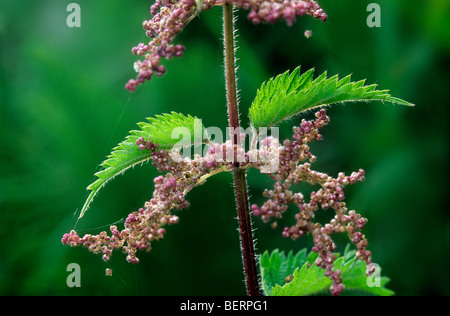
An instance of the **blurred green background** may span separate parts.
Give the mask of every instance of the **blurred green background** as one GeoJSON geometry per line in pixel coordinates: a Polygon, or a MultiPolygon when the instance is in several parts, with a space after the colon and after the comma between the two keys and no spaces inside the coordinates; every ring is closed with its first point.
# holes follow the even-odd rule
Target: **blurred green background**
{"type": "MultiPolygon", "coordinates": [[[[117,221],[120,228],[128,213],[137,209],[150,197],[156,172],[150,164],[128,171],[103,189],[84,218],[77,223],[77,217],[87,195],[86,186],[92,182],[101,162],[138,122],[159,113],[176,111],[201,117],[205,126],[227,126],[223,71],[221,9],[215,8],[196,19],[182,32],[176,42],[186,45],[185,56],[165,62],[167,74],[143,85],[132,95],[123,88],[127,80],[134,77],[132,47],[146,39],[141,23],[149,17],[150,0],[77,0],[81,8],[81,28],[69,28],[66,24],[68,1],[56,0],[30,1],[1,0],[0,10],[0,295],[245,295],[231,175],[218,175],[189,194],[190,208],[179,213],[180,223],[170,227],[164,240],[155,244],[152,252],[139,254],[141,261],[138,265],[127,264],[123,254],[117,252],[107,264],[85,249],[65,247],[60,242],[62,235],[76,226],[80,234],[101,232],[117,221]],[[66,287],[67,265],[73,262],[81,266],[81,288],[66,287]],[[105,268],[113,269],[113,277],[105,277],[105,268]]],[[[450,2],[443,0],[430,0],[416,4],[406,0],[341,1],[321,0],[321,5],[330,17],[326,24],[305,16],[289,29],[283,21],[273,25],[253,25],[246,20],[246,12],[238,13],[239,79],[242,125],[248,125],[247,111],[257,89],[264,80],[300,65],[305,70],[315,66],[317,75],[328,69],[329,74],[353,75],[354,80],[367,79],[367,83],[375,83],[395,96],[417,104],[413,109],[376,103],[339,105],[328,110],[332,122],[323,130],[324,140],[312,145],[312,152],[319,157],[313,168],[336,176],[339,171],[350,173],[362,167],[367,172],[366,181],[347,188],[347,203],[370,220],[365,230],[376,263],[383,268],[382,274],[391,277],[390,287],[399,295],[449,295],[448,134],[449,130],[450,2]],[[381,28],[368,28],[366,7],[371,1],[381,5],[381,28]],[[313,36],[307,40],[303,35],[306,29],[312,30],[313,36]]],[[[292,213],[279,222],[280,229],[274,230],[256,218],[254,224],[258,253],[279,248],[286,251],[311,246],[310,238],[292,241],[281,238],[282,226],[292,224],[292,213]]],[[[268,178],[249,172],[251,203],[262,203],[262,190],[271,184],[268,178]]],[[[296,119],[282,125],[281,134],[285,139],[296,119]]],[[[347,238],[341,235],[338,239],[338,250],[342,250],[347,238]]]]}

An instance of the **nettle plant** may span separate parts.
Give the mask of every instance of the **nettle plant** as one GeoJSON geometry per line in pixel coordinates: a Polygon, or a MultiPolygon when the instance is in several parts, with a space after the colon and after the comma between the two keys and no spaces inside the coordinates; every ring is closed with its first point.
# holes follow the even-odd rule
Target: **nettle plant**
{"type": "Polygon", "coordinates": [[[349,175],[340,172],[336,177],[311,169],[316,157],[310,151],[309,143],[321,140],[320,129],[330,122],[324,107],[335,103],[362,101],[380,101],[409,106],[413,104],[391,96],[387,90],[377,90],[377,85],[366,85],[364,80],[353,82],[350,77],[327,76],[326,72],[314,78],[314,69],[302,72],[299,66],[263,83],[249,109],[250,127],[245,130],[240,126],[237,95],[233,9],[249,10],[248,18],[254,23],[272,23],[284,19],[288,26],[293,24],[298,16],[308,15],[325,22],[328,17],[315,0],[157,0],[151,7],[152,19],[143,22],[143,27],[151,41],[147,44],[140,44],[132,49],[133,54],[143,57],[135,63],[137,78],[129,81],[125,87],[131,91],[154,76],[161,76],[167,71],[160,61],[183,56],[184,46],[172,43],[179,32],[199,14],[216,6],[223,7],[224,57],[228,114],[228,140],[224,143],[212,142],[210,134],[212,130],[205,128],[199,118],[174,112],[156,116],[138,124],[139,130],[131,131],[124,141],[117,146],[102,164],[104,168],[96,174],[97,180],[88,187],[91,192],[80,214],[80,218],[84,215],[94,197],[106,183],[129,168],[150,160],[162,175],[155,177],[153,197],[141,208],[127,216],[123,230],[112,224],[109,234],[104,231],[97,235],[86,234],[82,238],[73,230],[63,236],[62,243],[73,247],[81,245],[108,261],[115,250],[122,250],[128,262],[138,264],[138,250],[151,251],[152,242],[161,240],[166,232],[165,226],[178,223],[179,219],[173,212],[189,207],[186,196],[194,188],[205,183],[206,179],[221,172],[233,174],[244,273],[248,295],[311,295],[330,291],[332,295],[340,295],[344,289],[361,291],[369,294],[392,295],[392,291],[383,287],[389,280],[381,276],[372,262],[367,239],[361,231],[368,220],[353,210],[348,210],[344,195],[344,187],[364,180],[365,171],[361,169],[349,175]],[[283,216],[291,204],[297,209],[294,224],[282,230],[282,236],[296,240],[305,235],[311,235],[314,245],[309,253],[305,250],[286,254],[277,250],[256,257],[251,222],[251,214],[266,222],[275,221],[283,216]],[[247,193],[246,173],[251,167],[273,179],[273,187],[264,190],[265,202],[261,205],[250,205],[247,193]],[[315,120],[304,120],[292,129],[292,138],[279,142],[276,125],[301,113],[316,108],[315,120]],[[350,242],[343,254],[335,253],[336,245],[331,236],[340,233],[347,234],[350,242]],[[329,209],[335,212],[334,219],[323,225],[314,219],[317,211],[329,209]],[[292,187],[303,182],[320,187],[308,196],[293,191],[292,187]],[[189,147],[193,146],[198,152],[191,157],[189,147]],[[370,277],[378,277],[376,281],[369,282],[370,277]],[[245,146],[247,135],[249,146],[245,146]]]}

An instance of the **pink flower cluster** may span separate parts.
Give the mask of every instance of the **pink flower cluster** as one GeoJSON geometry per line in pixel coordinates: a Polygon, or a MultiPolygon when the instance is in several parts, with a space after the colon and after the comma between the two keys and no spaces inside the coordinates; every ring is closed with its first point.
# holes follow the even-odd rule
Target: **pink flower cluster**
{"type": "Polygon", "coordinates": [[[151,243],[155,240],[160,241],[164,236],[166,231],[164,225],[178,223],[178,217],[172,214],[172,210],[178,210],[187,208],[189,204],[185,197],[188,192],[196,186],[203,184],[208,177],[223,171],[231,171],[237,168],[247,168],[251,166],[258,168],[263,168],[272,162],[265,157],[270,156],[270,150],[267,145],[262,145],[259,150],[248,152],[229,141],[222,144],[214,143],[210,144],[206,155],[202,157],[196,155],[193,160],[189,157],[181,158],[179,150],[160,150],[158,144],[140,137],[136,141],[136,146],[141,150],[151,151],[153,164],[159,171],[164,173],[153,180],[155,187],[152,199],[136,212],[129,214],[125,221],[123,230],[119,231],[116,225],[109,226],[111,235],[104,231],[97,235],[86,234],[82,238],[73,230],[63,236],[62,243],[73,247],[82,245],[95,254],[102,254],[103,260],[108,261],[113,251],[121,249],[127,254],[126,261],[136,264],[139,260],[136,255],[138,250],[151,251],[151,243]],[[259,156],[264,156],[263,161],[253,162],[259,156]],[[238,159],[237,166],[234,159],[238,159]]]}
{"type": "Polygon", "coordinates": [[[137,79],[130,79],[126,85],[126,89],[130,91],[135,91],[137,85],[141,84],[146,80],[150,80],[154,74],[161,77],[166,71],[165,67],[160,64],[162,58],[170,59],[175,56],[180,58],[183,54],[184,48],[182,45],[174,45],[172,42],[177,34],[181,31],[195,12],[196,5],[194,0],[184,0],[180,1],[166,0],[158,0],[151,7],[152,20],[143,21],[143,27],[146,32],[146,35],[152,39],[148,44],[141,43],[137,46],[132,48],[133,55],[145,56],[144,60],[140,60],[135,63],[135,69],[138,73],[137,79]]]}
{"type": "Polygon", "coordinates": [[[316,1],[292,1],[286,0],[282,1],[272,0],[267,1],[255,0],[256,1],[242,0],[245,4],[244,8],[247,7],[247,2],[251,10],[248,17],[253,23],[257,24],[262,22],[273,23],[280,19],[284,19],[289,27],[295,22],[297,16],[310,15],[325,22],[327,19],[327,15],[320,7],[316,1]]]}
{"type": "Polygon", "coordinates": [[[180,160],[176,162],[170,158],[170,151],[158,150],[158,145],[150,141],[146,141],[141,137],[136,141],[136,145],[142,150],[151,150],[153,163],[160,172],[164,171],[168,173],[164,176],[160,175],[153,180],[155,187],[152,199],[136,212],[129,214],[125,221],[125,228],[121,231],[114,225],[110,226],[111,237],[104,231],[97,235],[87,234],[81,237],[73,230],[63,236],[62,241],[64,245],[88,247],[90,252],[103,254],[103,260],[108,261],[113,251],[120,249],[127,254],[126,261],[136,264],[140,261],[136,255],[137,250],[151,251],[151,241],[162,239],[166,231],[163,227],[168,224],[174,224],[178,222],[178,217],[171,214],[171,210],[177,210],[186,208],[190,205],[184,196],[202,180],[202,176],[214,173],[215,169],[221,168],[224,164],[211,164],[208,157],[191,160],[189,159],[180,160]]]}
{"type": "Polygon", "coordinates": [[[202,1],[196,0],[157,0],[150,8],[153,18],[142,23],[147,36],[151,38],[148,44],[141,43],[131,49],[134,55],[143,56],[144,60],[139,60],[133,65],[138,74],[136,79],[130,79],[125,86],[128,91],[135,91],[136,87],[154,76],[162,76],[166,71],[165,67],[160,63],[162,58],[170,59],[174,57],[182,57],[184,50],[184,46],[172,43],[176,36],[182,31],[185,26],[201,12],[208,10],[217,5],[230,4],[242,9],[249,10],[248,18],[254,23],[273,23],[280,19],[284,19],[289,26],[295,22],[297,16],[311,15],[315,18],[325,21],[327,17],[316,1],[312,0],[206,0],[202,1]]]}
{"type": "Polygon", "coordinates": [[[283,236],[294,240],[304,235],[311,234],[314,244],[313,251],[320,254],[315,264],[325,269],[325,275],[331,279],[333,283],[330,289],[333,295],[339,295],[345,287],[342,283],[341,272],[333,268],[336,257],[332,252],[337,248],[330,236],[336,233],[346,233],[351,241],[358,249],[356,256],[368,265],[371,263],[371,253],[367,249],[368,243],[365,237],[361,232],[367,220],[353,210],[348,211],[344,198],[343,188],[349,184],[353,184],[359,181],[363,181],[365,172],[361,169],[347,176],[343,173],[339,173],[336,179],[324,173],[318,172],[311,169],[311,163],[317,158],[310,153],[308,143],[315,139],[320,141],[319,129],[330,121],[323,109],[316,113],[316,121],[307,121],[303,120],[300,127],[293,127],[294,133],[292,140],[286,140],[280,154],[280,167],[273,177],[275,181],[273,189],[264,191],[264,196],[268,198],[261,207],[253,203],[251,207],[254,216],[260,216],[264,222],[274,219],[281,218],[283,213],[287,210],[290,203],[297,206],[298,212],[295,216],[296,224],[290,227],[285,227],[282,233],[283,236]],[[293,184],[298,184],[304,182],[314,185],[320,185],[320,189],[311,193],[308,202],[301,193],[295,193],[290,189],[293,184]],[[335,216],[330,222],[324,225],[313,221],[319,207],[324,210],[332,208],[335,212],[335,216]]]}
{"type": "MultiPolygon", "coordinates": [[[[166,173],[154,179],[155,188],[151,200],[145,203],[144,207],[128,215],[121,231],[114,224],[110,228],[111,235],[104,231],[97,235],[88,234],[81,237],[73,230],[63,236],[62,241],[64,245],[87,247],[91,252],[103,255],[103,260],[108,261],[113,251],[121,249],[127,254],[126,261],[133,263],[140,262],[136,255],[138,250],[150,251],[152,242],[163,238],[166,231],[164,226],[178,223],[178,217],[172,214],[172,210],[186,209],[190,205],[184,196],[195,187],[204,183],[208,177],[223,171],[232,171],[236,168],[255,168],[269,175],[274,181],[273,189],[263,191],[267,200],[260,206],[253,204],[251,209],[254,216],[260,216],[264,222],[280,219],[291,203],[299,209],[295,216],[295,224],[284,228],[281,235],[294,240],[308,234],[312,236],[314,244],[313,251],[319,254],[315,265],[322,267],[333,283],[330,289],[333,295],[339,295],[344,288],[340,271],[334,268],[336,246],[331,236],[337,233],[346,233],[358,250],[356,256],[362,260],[369,266],[371,262],[371,253],[367,249],[368,243],[361,231],[368,220],[353,210],[347,210],[343,188],[348,185],[364,180],[365,173],[362,169],[349,175],[340,172],[336,178],[323,173],[312,170],[310,165],[317,159],[310,151],[309,142],[323,138],[318,130],[330,121],[324,109],[316,112],[316,119],[311,121],[302,120],[300,126],[294,127],[292,139],[285,140],[281,146],[276,138],[268,137],[260,141],[260,148],[247,151],[229,141],[222,144],[210,143],[208,150],[204,157],[197,156],[181,158],[179,151],[160,150],[157,144],[142,137],[136,140],[136,145],[142,150],[151,150],[153,164],[161,172],[166,173]],[[313,186],[320,185],[319,189],[311,193],[308,202],[301,192],[292,192],[291,187],[305,181],[313,186]],[[336,215],[330,222],[324,225],[314,221],[315,213],[320,209],[333,209],[336,215]],[[276,160],[278,164],[274,167],[272,157],[278,155],[276,160]],[[271,173],[266,173],[270,166],[271,173]]],[[[369,275],[374,271],[366,271],[369,275]]]]}

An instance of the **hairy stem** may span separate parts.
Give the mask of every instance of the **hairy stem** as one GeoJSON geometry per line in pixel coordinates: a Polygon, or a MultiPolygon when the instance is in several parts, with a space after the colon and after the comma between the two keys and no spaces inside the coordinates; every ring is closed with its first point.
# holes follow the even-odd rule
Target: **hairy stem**
{"type": "MultiPolygon", "coordinates": [[[[260,295],[253,238],[247,191],[246,178],[245,170],[236,168],[233,173],[238,216],[242,258],[243,262],[247,292],[249,296],[255,296],[260,295]]],[[[230,136],[234,145],[240,146],[239,123],[239,116],[237,96],[234,36],[233,15],[233,9],[232,5],[224,3],[223,7],[224,29],[224,44],[225,48],[224,52],[226,77],[227,103],[228,107],[228,115],[230,127],[230,136]]]]}

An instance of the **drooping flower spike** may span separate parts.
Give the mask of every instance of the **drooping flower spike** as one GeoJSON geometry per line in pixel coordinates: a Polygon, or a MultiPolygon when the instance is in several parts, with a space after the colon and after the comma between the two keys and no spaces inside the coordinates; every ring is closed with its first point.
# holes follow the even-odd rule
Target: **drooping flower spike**
{"type": "Polygon", "coordinates": [[[272,168],[275,160],[277,167],[269,176],[275,181],[273,189],[263,192],[267,200],[261,207],[254,204],[250,207],[254,216],[259,216],[265,222],[282,217],[289,204],[298,206],[298,212],[295,216],[295,225],[283,228],[282,235],[287,238],[295,239],[310,234],[314,243],[313,251],[319,253],[316,264],[325,270],[325,275],[334,282],[330,289],[333,295],[339,295],[344,288],[339,270],[334,270],[334,261],[336,257],[333,253],[336,246],[330,235],[337,233],[347,233],[351,241],[358,248],[357,257],[370,265],[371,261],[371,253],[367,250],[368,242],[361,232],[367,220],[352,210],[348,211],[344,198],[343,187],[364,180],[364,173],[362,169],[347,176],[343,173],[339,173],[337,178],[312,170],[310,165],[317,159],[310,151],[309,143],[323,138],[318,131],[330,121],[324,109],[316,113],[315,121],[303,121],[300,126],[294,127],[292,139],[279,144],[277,139],[270,137],[261,140],[259,149],[253,148],[246,152],[243,148],[237,148],[237,155],[241,161],[237,164],[226,157],[232,157],[237,146],[228,141],[222,144],[211,143],[205,157],[181,158],[178,151],[161,150],[157,144],[142,137],[137,139],[136,146],[142,151],[151,151],[152,161],[159,172],[166,173],[154,179],[155,188],[151,199],[139,210],[128,215],[125,221],[123,230],[119,231],[115,224],[110,227],[110,235],[104,231],[97,235],[88,234],[80,238],[74,230],[64,235],[61,242],[66,245],[87,247],[93,253],[102,254],[103,260],[108,261],[114,250],[121,250],[127,254],[126,261],[135,264],[139,262],[137,255],[138,250],[150,251],[152,242],[161,240],[166,232],[164,226],[178,223],[178,218],[172,211],[188,208],[189,204],[185,197],[188,192],[195,187],[204,183],[207,178],[220,172],[230,172],[237,168],[255,168],[261,171],[272,168]],[[319,184],[322,188],[311,193],[307,202],[302,193],[291,191],[290,186],[304,182],[314,185],[319,184]],[[320,208],[325,209],[333,208],[336,214],[330,222],[324,225],[314,221],[315,214],[320,208]]]}
{"type": "Polygon", "coordinates": [[[157,0],[149,9],[154,18],[143,22],[143,26],[147,36],[151,39],[148,44],[140,43],[132,49],[132,54],[144,57],[144,58],[135,62],[134,66],[135,70],[138,74],[136,79],[130,79],[125,86],[128,91],[135,91],[137,86],[150,79],[155,75],[159,77],[166,73],[166,68],[161,63],[161,58],[170,59],[174,57],[181,57],[185,49],[183,45],[177,44],[173,44],[174,39],[183,29],[186,25],[202,12],[211,9],[212,7],[226,3],[245,10],[250,10],[248,17],[254,24],[263,23],[275,23],[277,20],[284,19],[289,27],[295,22],[297,16],[311,15],[315,18],[326,21],[327,17],[316,1],[310,0],[212,0],[157,0]]]}

